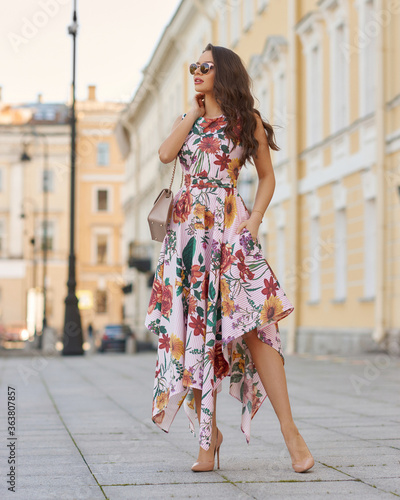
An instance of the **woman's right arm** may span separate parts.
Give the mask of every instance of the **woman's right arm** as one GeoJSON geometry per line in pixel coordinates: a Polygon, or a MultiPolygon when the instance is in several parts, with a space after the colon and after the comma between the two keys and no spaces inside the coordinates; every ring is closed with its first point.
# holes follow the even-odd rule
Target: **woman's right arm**
{"type": "Polygon", "coordinates": [[[193,99],[191,108],[183,119],[182,119],[181,115],[176,119],[172,127],[172,131],[171,132],[161,145],[158,151],[160,161],[165,164],[167,164],[173,161],[179,152],[182,146],[194,123],[199,117],[204,115],[205,110],[204,106],[201,102],[202,94],[197,94],[193,99]]]}

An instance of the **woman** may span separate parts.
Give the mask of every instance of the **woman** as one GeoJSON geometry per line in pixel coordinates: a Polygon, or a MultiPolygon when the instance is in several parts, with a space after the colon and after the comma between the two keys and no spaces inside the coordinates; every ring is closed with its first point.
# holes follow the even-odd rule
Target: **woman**
{"type": "Polygon", "coordinates": [[[198,61],[189,66],[197,93],[188,112],[175,120],[170,134],[159,148],[159,159],[167,165],[178,155],[186,183],[175,196],[172,217],[161,248],[145,325],[159,335],[158,352],[153,399],[153,421],[167,433],[179,408],[183,403],[193,433],[196,417],[200,425],[198,461],[191,467],[193,471],[213,471],[216,452],[219,466],[219,451],[223,437],[216,424],[216,397],[224,377],[230,376],[230,394],[242,403],[241,427],[249,443],[250,423],[264,400],[268,396],[279,419],[282,433],[291,456],[293,469],[302,473],[314,466],[314,460],[292,418],[285,377],[278,322],[293,311],[293,307],[264,256],[257,237],[260,224],[274,192],[275,180],[268,147],[277,150],[271,125],[262,120],[250,91],[250,78],[239,56],[229,49],[208,44],[198,61]],[[254,163],[258,173],[259,183],[251,216],[237,190],[237,178],[246,159],[254,163]]]}

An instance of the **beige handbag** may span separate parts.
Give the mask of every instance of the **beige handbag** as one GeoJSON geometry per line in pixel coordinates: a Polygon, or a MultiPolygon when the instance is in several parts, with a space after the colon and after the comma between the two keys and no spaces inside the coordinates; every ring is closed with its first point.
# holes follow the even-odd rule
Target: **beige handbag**
{"type": "MultiPolygon", "coordinates": [[[[174,196],[171,189],[174,177],[176,166],[177,158],[176,156],[174,164],[171,182],[169,188],[164,188],[157,197],[151,210],[148,216],[148,221],[152,240],[162,242],[167,232],[167,226],[170,220],[172,213],[174,196]]],[[[183,183],[183,169],[182,173],[181,188],[183,183]]]]}

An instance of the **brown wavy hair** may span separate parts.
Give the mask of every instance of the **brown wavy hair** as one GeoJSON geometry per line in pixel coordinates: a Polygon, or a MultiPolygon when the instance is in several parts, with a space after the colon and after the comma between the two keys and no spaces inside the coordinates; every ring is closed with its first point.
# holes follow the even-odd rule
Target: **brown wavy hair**
{"type": "Polygon", "coordinates": [[[254,98],[251,91],[252,81],[240,57],[230,49],[208,43],[203,52],[211,51],[215,65],[214,96],[217,102],[226,118],[227,124],[224,133],[235,143],[242,142],[243,150],[241,161],[242,166],[248,160],[253,164],[252,157],[257,155],[259,144],[254,135],[257,125],[257,121],[254,113],[260,116],[267,135],[269,147],[276,151],[280,150],[275,141],[275,134],[272,126],[262,118],[260,112],[254,108],[254,98]],[[241,130],[239,130],[239,119],[241,123],[241,130]]]}

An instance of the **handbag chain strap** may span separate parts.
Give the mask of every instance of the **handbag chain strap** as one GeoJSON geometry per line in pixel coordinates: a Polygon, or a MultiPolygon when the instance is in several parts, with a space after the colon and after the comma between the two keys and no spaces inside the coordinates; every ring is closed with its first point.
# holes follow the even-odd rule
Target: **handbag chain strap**
{"type": "MultiPolygon", "coordinates": [[[[171,190],[176,168],[176,164],[178,156],[177,158],[176,156],[174,163],[173,171],[171,181],[169,188],[169,190],[171,190]]],[[[180,187],[182,187],[183,183],[183,177],[184,179],[183,172],[183,168],[182,171],[181,183],[180,187]]]]}

